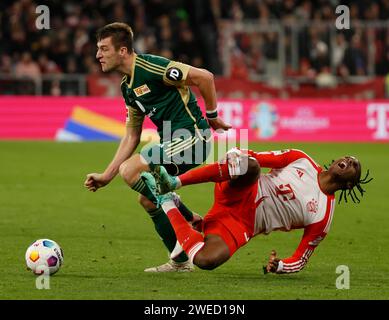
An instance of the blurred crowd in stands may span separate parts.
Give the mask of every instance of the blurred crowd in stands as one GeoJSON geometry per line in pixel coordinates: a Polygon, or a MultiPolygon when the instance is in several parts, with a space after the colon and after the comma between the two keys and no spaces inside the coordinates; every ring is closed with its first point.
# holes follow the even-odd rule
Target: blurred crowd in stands
{"type": "Polygon", "coordinates": [[[389,27],[374,29],[358,27],[357,21],[387,21],[389,17],[389,0],[370,1],[366,0],[350,1],[320,0],[130,0],[0,0],[0,73],[33,78],[45,74],[65,73],[70,74],[100,74],[101,70],[95,58],[96,50],[95,32],[100,27],[115,21],[127,22],[132,26],[135,38],[135,50],[140,53],[148,53],[160,55],[199,67],[204,67],[219,75],[223,74],[222,50],[226,46],[231,46],[231,77],[248,79],[250,72],[264,73],[269,61],[279,61],[279,34],[273,31],[253,33],[237,32],[234,36],[233,44],[222,42],[226,21],[238,23],[254,21],[265,27],[275,19],[286,26],[283,40],[285,60],[284,72],[288,75],[315,77],[328,73],[340,76],[355,75],[367,75],[372,72],[377,75],[386,75],[389,71],[389,27]],[[333,25],[337,16],[335,9],[340,3],[350,7],[351,30],[335,30],[335,41],[331,41],[329,28],[322,25],[329,22],[333,25]],[[37,30],[35,23],[38,14],[34,11],[38,5],[47,5],[50,10],[50,30],[37,30]],[[369,70],[368,50],[373,50],[373,70],[369,70]],[[293,48],[297,48],[297,61],[291,60],[293,48]],[[297,33],[292,33],[292,25],[301,25],[297,33]],[[373,49],[367,45],[369,39],[373,39],[373,49]]]}

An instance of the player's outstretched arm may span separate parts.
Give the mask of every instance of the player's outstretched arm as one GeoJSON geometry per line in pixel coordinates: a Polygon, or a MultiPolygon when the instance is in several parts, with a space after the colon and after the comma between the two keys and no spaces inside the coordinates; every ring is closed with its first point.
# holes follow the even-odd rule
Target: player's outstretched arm
{"type": "Polygon", "coordinates": [[[301,158],[306,158],[313,162],[311,158],[303,152],[299,150],[295,149],[284,149],[284,150],[257,152],[250,150],[241,150],[246,153],[251,157],[255,158],[257,160],[261,167],[266,168],[282,168],[295,161],[301,158]]]}
{"type": "Polygon", "coordinates": [[[207,118],[210,125],[214,130],[220,129],[227,130],[231,128],[231,125],[227,124],[222,119],[217,116],[217,101],[216,90],[214,81],[214,77],[212,73],[204,69],[194,68],[196,67],[190,67],[187,77],[185,81],[185,85],[193,86],[197,86],[204,100],[207,114],[207,118]]]}
{"type": "Polygon", "coordinates": [[[132,155],[139,143],[142,130],[142,127],[127,127],[126,134],[122,139],[119,146],[113,159],[106,169],[103,173],[93,173],[87,174],[87,177],[83,185],[90,191],[94,192],[108,184],[113,180],[118,173],[120,165],[132,155]]]}
{"type": "Polygon", "coordinates": [[[270,256],[269,262],[265,268],[264,266],[264,272],[265,274],[269,272],[276,273],[295,273],[301,271],[305,267],[314,251],[321,241],[325,238],[326,234],[323,230],[325,227],[326,223],[316,223],[306,227],[302,238],[298,246],[293,255],[287,258],[280,259],[276,256],[276,252],[273,250],[270,256]]]}

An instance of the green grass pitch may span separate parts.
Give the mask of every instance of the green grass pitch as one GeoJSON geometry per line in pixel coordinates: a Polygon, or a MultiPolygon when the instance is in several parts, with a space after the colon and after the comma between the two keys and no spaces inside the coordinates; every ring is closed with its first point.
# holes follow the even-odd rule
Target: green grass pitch
{"type": "MultiPolygon", "coordinates": [[[[319,246],[302,272],[291,275],[263,275],[262,266],[266,261],[271,249],[276,249],[282,258],[293,254],[302,234],[300,229],[289,233],[275,232],[268,236],[258,236],[237,252],[227,263],[212,271],[197,270],[193,273],[149,274],[143,272],[144,268],[167,262],[167,253],[153,228],[152,222],[137,202],[136,193],[125,186],[118,176],[109,186],[95,193],[89,193],[83,186],[85,175],[90,172],[101,172],[110,161],[117,147],[117,143],[84,143],[18,142],[2,141],[0,145],[0,238],[0,299],[242,299],[254,300],[273,299],[389,299],[389,293],[389,203],[389,146],[385,144],[272,144],[266,143],[249,145],[256,150],[272,150],[290,147],[302,149],[322,164],[328,164],[332,159],[349,154],[359,156],[364,172],[368,167],[374,179],[366,188],[367,192],[360,204],[349,203],[337,205],[331,229],[327,237],[319,246]],[[50,290],[38,290],[35,286],[35,276],[26,270],[24,258],[25,251],[31,242],[40,238],[50,238],[58,242],[64,250],[65,262],[60,271],[50,279],[50,290]],[[336,289],[336,267],[344,264],[350,269],[350,288],[345,290],[336,289]]],[[[180,189],[180,194],[187,205],[200,213],[205,213],[212,203],[212,183],[180,189]]]]}

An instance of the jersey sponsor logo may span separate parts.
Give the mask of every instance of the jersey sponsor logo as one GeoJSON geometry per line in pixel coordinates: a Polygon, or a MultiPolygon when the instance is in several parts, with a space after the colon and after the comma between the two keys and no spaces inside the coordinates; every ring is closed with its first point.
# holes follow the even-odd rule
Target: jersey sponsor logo
{"type": "Polygon", "coordinates": [[[182,79],[183,75],[182,71],[179,69],[175,67],[171,67],[173,68],[169,68],[166,73],[166,77],[170,80],[175,81],[180,81],[182,79]]]}
{"type": "Polygon", "coordinates": [[[318,201],[317,201],[314,199],[313,199],[307,203],[306,207],[308,212],[313,214],[317,213],[318,209],[318,201]]]}
{"type": "Polygon", "coordinates": [[[136,96],[139,97],[150,92],[151,92],[151,91],[147,85],[148,84],[144,84],[144,85],[138,87],[134,89],[133,90],[136,96]]]}
{"type": "Polygon", "coordinates": [[[289,184],[283,185],[285,184],[282,184],[277,187],[276,188],[276,195],[281,197],[283,200],[284,201],[288,201],[296,199],[296,197],[293,190],[289,184]]]}
{"type": "Polygon", "coordinates": [[[301,179],[302,175],[303,177],[304,172],[298,169],[296,169],[297,173],[301,179]]]}

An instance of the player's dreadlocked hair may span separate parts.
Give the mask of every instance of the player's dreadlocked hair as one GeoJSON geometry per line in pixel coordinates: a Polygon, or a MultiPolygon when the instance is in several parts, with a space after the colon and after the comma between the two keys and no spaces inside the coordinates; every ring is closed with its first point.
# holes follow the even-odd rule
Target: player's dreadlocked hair
{"type": "MultiPolygon", "coordinates": [[[[360,203],[360,200],[357,195],[354,189],[356,187],[360,193],[360,196],[363,197],[363,194],[367,192],[363,189],[361,185],[366,184],[373,180],[373,178],[367,179],[369,175],[369,170],[367,170],[367,172],[364,178],[362,179],[359,178],[351,189],[347,188],[342,189],[341,192],[340,197],[338,201],[338,205],[340,203],[343,198],[346,204],[348,201],[346,196],[350,196],[353,202],[356,203],[360,203]]],[[[335,160],[331,160],[333,161],[328,166],[324,165],[325,169],[328,170],[329,166],[333,164],[335,160]]]]}
{"type": "Polygon", "coordinates": [[[332,164],[333,162],[334,164],[335,160],[332,160],[330,164],[327,166],[328,165],[324,165],[324,167],[327,171],[329,168],[332,164]]]}
{"type": "Polygon", "coordinates": [[[355,203],[360,203],[360,199],[358,198],[356,193],[354,189],[354,187],[357,187],[358,191],[359,191],[361,196],[363,197],[363,195],[366,191],[362,188],[361,184],[366,184],[370,182],[374,178],[367,179],[369,175],[369,170],[367,170],[367,172],[364,178],[363,179],[359,179],[357,183],[355,184],[353,188],[349,189],[342,189],[338,203],[340,203],[343,197],[345,201],[347,204],[347,195],[351,197],[352,201],[355,203]]]}

